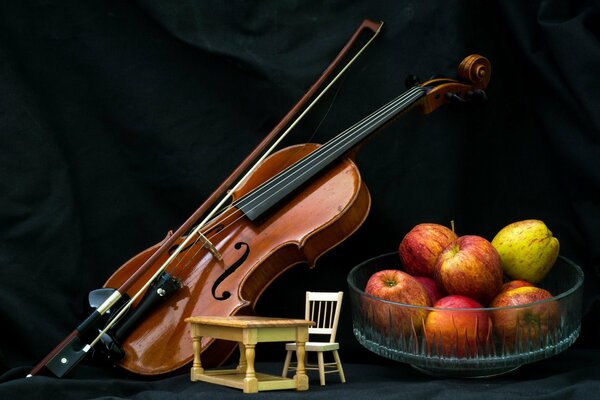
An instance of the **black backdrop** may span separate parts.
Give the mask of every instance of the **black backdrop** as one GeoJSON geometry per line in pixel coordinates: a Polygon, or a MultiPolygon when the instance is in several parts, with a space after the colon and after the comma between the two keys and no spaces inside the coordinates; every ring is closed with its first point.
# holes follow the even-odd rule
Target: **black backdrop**
{"type": "MultiPolygon", "coordinates": [[[[600,352],[598,348],[598,269],[600,265],[600,10],[590,2],[574,1],[330,2],[108,1],[23,1],[0,5],[0,312],[2,324],[0,347],[0,392],[3,398],[124,398],[207,398],[240,396],[239,391],[188,382],[186,371],[167,378],[147,380],[84,364],[67,379],[21,377],[86,316],[85,297],[129,257],[162,239],[168,230],[177,228],[279,120],[314,81],[364,18],[385,21],[382,33],[348,73],[334,93],[287,142],[323,142],[405,90],[404,81],[408,74],[455,76],[458,63],[466,54],[479,53],[491,59],[493,71],[486,104],[449,105],[430,115],[407,114],[363,147],[356,160],[374,201],[368,219],[354,235],[321,258],[313,270],[296,265],[266,290],[256,310],[262,315],[300,316],[305,290],[347,290],[346,276],[351,267],[370,257],[395,250],[403,235],[416,223],[456,221],[458,234],[478,234],[489,239],[506,223],[527,218],[542,218],[561,242],[561,254],[580,264],[586,273],[582,334],[574,346],[559,356],[521,368],[519,372],[494,380],[473,382],[430,378],[369,353],[353,339],[349,303],[345,304],[338,337],[349,383],[319,388],[315,380],[306,397],[356,397],[418,395],[432,398],[525,395],[547,398],[578,397],[597,393],[600,352]]],[[[284,353],[275,350],[264,353],[265,368],[278,369],[284,353]]]]}

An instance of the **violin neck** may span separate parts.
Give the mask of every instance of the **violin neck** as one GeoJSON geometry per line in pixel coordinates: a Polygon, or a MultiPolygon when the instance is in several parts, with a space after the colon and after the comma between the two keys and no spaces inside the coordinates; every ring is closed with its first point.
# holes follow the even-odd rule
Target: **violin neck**
{"type": "Polygon", "coordinates": [[[332,163],[400,114],[415,105],[417,101],[426,95],[427,89],[419,86],[415,86],[365,118],[344,131],[311,153],[273,177],[234,203],[234,206],[240,210],[252,221],[258,218],[284,198],[327,167],[332,163]]]}

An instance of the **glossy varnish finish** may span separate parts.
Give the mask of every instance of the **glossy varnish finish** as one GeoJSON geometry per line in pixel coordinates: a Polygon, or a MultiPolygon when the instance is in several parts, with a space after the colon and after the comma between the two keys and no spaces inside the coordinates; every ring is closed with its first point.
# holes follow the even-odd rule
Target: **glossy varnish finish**
{"type": "MultiPolygon", "coordinates": [[[[184,366],[192,360],[193,352],[189,328],[185,321],[188,316],[252,314],[253,307],[269,284],[287,269],[299,263],[314,264],[318,257],[345,239],[359,227],[367,216],[370,206],[370,196],[354,163],[349,159],[343,159],[292,194],[259,220],[252,222],[232,206],[203,231],[224,258],[219,261],[206,249],[198,249],[199,245],[186,249],[167,271],[172,273],[181,281],[182,287],[160,307],[152,311],[124,340],[123,347],[126,355],[119,365],[135,373],[154,375],[172,371],[184,366]]],[[[292,164],[315,149],[318,145],[304,144],[285,149],[267,158],[234,195],[234,199],[240,198],[287,166],[292,164]]],[[[203,339],[203,359],[208,366],[221,364],[233,349],[229,343],[203,339]]],[[[130,260],[108,279],[104,287],[119,287],[153,252],[154,248],[150,248],[130,260]]],[[[128,294],[132,296],[167,258],[165,253],[139,282],[129,289],[128,294]]]]}

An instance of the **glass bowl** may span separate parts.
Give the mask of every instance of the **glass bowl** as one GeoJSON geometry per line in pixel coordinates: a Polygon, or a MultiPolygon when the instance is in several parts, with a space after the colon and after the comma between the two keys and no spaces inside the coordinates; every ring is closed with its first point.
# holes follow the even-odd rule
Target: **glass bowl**
{"type": "Polygon", "coordinates": [[[583,273],[580,267],[560,255],[547,277],[536,285],[551,292],[553,298],[519,306],[471,309],[467,308],[445,309],[410,305],[384,300],[365,293],[363,289],[372,274],[383,269],[403,269],[398,254],[394,252],[373,258],[358,265],[351,270],[347,278],[351,303],[354,336],[361,344],[369,350],[383,357],[410,364],[414,368],[430,375],[452,377],[483,377],[503,374],[518,368],[522,365],[544,359],[563,351],[573,344],[579,335],[581,323],[583,273]]]}

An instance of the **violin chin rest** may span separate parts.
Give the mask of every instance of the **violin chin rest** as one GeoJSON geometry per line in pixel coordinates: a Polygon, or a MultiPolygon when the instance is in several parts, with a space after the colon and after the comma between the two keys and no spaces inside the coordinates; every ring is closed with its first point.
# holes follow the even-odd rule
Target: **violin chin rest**
{"type": "Polygon", "coordinates": [[[89,305],[93,308],[97,308],[116,291],[116,289],[108,288],[100,288],[91,291],[88,295],[88,301],[89,305]]]}

